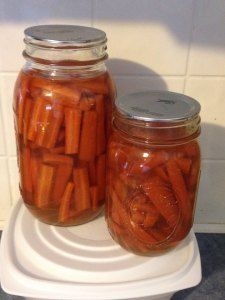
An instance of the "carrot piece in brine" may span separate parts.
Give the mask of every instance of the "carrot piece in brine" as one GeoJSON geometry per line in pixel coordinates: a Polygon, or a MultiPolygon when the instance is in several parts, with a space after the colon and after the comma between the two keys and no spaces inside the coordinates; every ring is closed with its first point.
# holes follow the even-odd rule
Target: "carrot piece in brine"
{"type": "Polygon", "coordinates": [[[71,165],[72,167],[73,163],[73,158],[65,155],[61,155],[52,153],[47,153],[47,152],[43,154],[43,162],[49,164],[64,164],[71,165]]]}
{"type": "Polygon", "coordinates": [[[31,171],[30,167],[31,159],[31,152],[30,148],[26,147],[25,146],[22,150],[21,165],[21,179],[22,189],[23,189],[28,192],[32,192],[32,186],[31,171]]]}
{"type": "Polygon", "coordinates": [[[66,188],[60,201],[60,205],[59,212],[58,220],[59,222],[63,222],[69,218],[70,216],[70,209],[71,199],[74,187],[74,183],[70,182],[68,182],[66,186],[66,188]]]}
{"type": "Polygon", "coordinates": [[[42,98],[37,98],[37,99],[34,104],[30,120],[30,122],[27,136],[29,140],[34,141],[36,137],[37,133],[39,129],[39,124],[43,107],[44,106],[44,102],[42,98]]]}
{"type": "Polygon", "coordinates": [[[96,185],[97,181],[96,174],[96,165],[95,161],[92,161],[88,162],[88,169],[89,177],[90,185],[96,185]]]}
{"type": "Polygon", "coordinates": [[[92,206],[92,210],[94,211],[98,210],[99,206],[98,195],[98,187],[96,186],[92,186],[90,187],[90,191],[92,206]]]}
{"type": "Polygon", "coordinates": [[[40,168],[41,161],[40,157],[34,154],[32,154],[31,157],[30,168],[31,172],[31,176],[33,188],[35,190],[37,185],[39,170],[39,166],[40,168]]]}
{"type": "Polygon", "coordinates": [[[56,147],[48,150],[53,154],[64,154],[65,152],[65,147],[63,146],[58,146],[60,147],[56,147]]]}
{"type": "Polygon", "coordinates": [[[38,208],[41,208],[47,206],[50,202],[52,189],[53,187],[55,171],[55,167],[49,165],[41,164],[40,169],[40,173],[38,177],[37,184],[37,189],[35,195],[35,203],[38,208]]]}
{"type": "Polygon", "coordinates": [[[105,194],[106,176],[106,158],[105,154],[103,154],[97,157],[96,167],[97,181],[97,182],[99,194],[99,200],[101,201],[105,199],[105,194]]]}
{"type": "Polygon", "coordinates": [[[45,146],[44,145],[44,140],[49,124],[50,120],[50,116],[51,112],[48,108],[48,105],[43,105],[41,111],[39,120],[39,124],[37,134],[35,141],[35,144],[41,147],[45,146]]]}
{"type": "Polygon", "coordinates": [[[176,158],[175,160],[177,164],[181,170],[184,174],[188,174],[190,170],[191,166],[191,159],[189,158],[176,158]]]}
{"type": "Polygon", "coordinates": [[[24,111],[23,124],[23,140],[25,145],[27,142],[27,137],[29,126],[31,115],[32,107],[33,103],[31,99],[30,98],[26,98],[26,103],[24,111]]]}
{"type": "Polygon", "coordinates": [[[78,153],[79,148],[80,132],[81,125],[82,113],[80,110],[71,109],[66,107],[65,112],[65,132],[66,136],[65,151],[66,154],[74,154],[78,153]]]}
{"type": "Polygon", "coordinates": [[[23,133],[24,119],[24,113],[26,105],[26,96],[28,92],[29,82],[29,78],[24,76],[23,77],[22,79],[21,79],[19,91],[18,90],[18,95],[14,95],[17,97],[17,112],[18,120],[17,122],[18,126],[18,130],[21,135],[23,133]]]}
{"type": "Polygon", "coordinates": [[[80,138],[79,159],[82,160],[86,161],[90,161],[94,160],[96,153],[96,137],[97,119],[97,115],[96,111],[88,111],[84,112],[82,123],[81,138],[80,138]]]}
{"type": "Polygon", "coordinates": [[[77,211],[81,211],[92,208],[91,207],[91,199],[89,183],[88,173],[87,169],[82,167],[78,167],[73,170],[73,177],[75,188],[75,210],[77,211]]]}
{"type": "Polygon", "coordinates": [[[190,219],[192,214],[192,209],[186,186],[185,181],[182,174],[180,169],[175,161],[171,159],[171,160],[167,162],[167,170],[171,184],[177,199],[179,207],[180,207],[181,213],[184,219],[184,222],[189,222],[190,219]]]}
{"type": "Polygon", "coordinates": [[[102,95],[98,95],[97,97],[96,95],[96,103],[97,121],[97,142],[96,144],[97,148],[96,153],[97,151],[97,155],[104,153],[106,146],[106,141],[105,122],[105,114],[104,99],[102,95]]]}

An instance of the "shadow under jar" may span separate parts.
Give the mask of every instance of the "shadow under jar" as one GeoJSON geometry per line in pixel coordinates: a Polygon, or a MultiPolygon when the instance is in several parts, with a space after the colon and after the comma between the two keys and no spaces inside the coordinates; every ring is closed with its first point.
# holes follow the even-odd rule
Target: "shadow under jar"
{"type": "Polygon", "coordinates": [[[81,224],[91,220],[101,212],[105,198],[105,157],[107,136],[110,129],[111,112],[115,94],[114,85],[106,69],[104,62],[107,58],[106,47],[106,36],[103,31],[93,28],[79,26],[59,25],[44,25],[29,28],[25,30],[25,40],[26,48],[23,54],[27,62],[19,74],[14,91],[14,114],[18,161],[20,173],[20,189],[23,200],[27,207],[39,220],[49,224],[64,226],[81,224]]]}
{"type": "Polygon", "coordinates": [[[109,169],[107,183],[106,218],[110,233],[115,241],[129,251],[142,255],[150,255],[158,252],[160,253],[174,247],[187,236],[193,224],[193,220],[200,172],[200,149],[197,139],[200,133],[200,104],[195,100],[185,95],[169,92],[154,91],[137,93],[121,97],[116,100],[116,107],[113,122],[112,134],[109,143],[107,164],[109,169]]]}

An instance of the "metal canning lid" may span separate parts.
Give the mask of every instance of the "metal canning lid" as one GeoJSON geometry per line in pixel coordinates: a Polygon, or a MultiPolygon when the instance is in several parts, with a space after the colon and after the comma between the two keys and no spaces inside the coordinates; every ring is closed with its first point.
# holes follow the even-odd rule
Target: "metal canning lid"
{"type": "Polygon", "coordinates": [[[25,43],[45,47],[51,47],[55,48],[60,47],[88,47],[96,45],[104,44],[107,40],[105,32],[96,28],[80,26],[72,25],[38,25],[40,26],[35,26],[27,28],[24,32],[25,36],[25,43]]]}
{"type": "Polygon", "coordinates": [[[193,118],[199,114],[201,107],[198,101],[188,96],[181,94],[172,92],[164,91],[145,91],[143,92],[139,92],[122,96],[116,99],[116,105],[117,109],[121,114],[127,118],[145,121],[158,121],[164,122],[174,121],[172,122],[181,121],[185,121],[193,118]]]}

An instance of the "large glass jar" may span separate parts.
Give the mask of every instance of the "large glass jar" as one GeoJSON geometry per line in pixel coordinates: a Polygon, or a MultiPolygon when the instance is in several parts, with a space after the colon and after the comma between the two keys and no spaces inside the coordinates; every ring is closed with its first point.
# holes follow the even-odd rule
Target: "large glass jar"
{"type": "Polygon", "coordinates": [[[120,245],[129,251],[142,255],[149,255],[156,252],[162,252],[175,246],[186,237],[192,227],[200,170],[200,149],[197,139],[200,133],[200,104],[195,100],[182,94],[152,91],[133,94],[121,97],[116,100],[116,107],[113,122],[113,131],[109,142],[108,157],[108,169],[106,211],[106,218],[111,235],[120,245]]]}
{"type": "Polygon", "coordinates": [[[115,92],[114,86],[104,62],[107,58],[106,47],[106,36],[103,31],[93,28],[77,26],[59,25],[44,25],[29,28],[25,30],[25,40],[26,48],[23,54],[27,62],[19,74],[15,87],[13,104],[20,176],[20,189],[23,200],[29,210],[40,220],[46,223],[63,226],[80,224],[89,221],[99,214],[103,206],[105,198],[105,158],[107,134],[110,128],[111,111],[115,92]]]}

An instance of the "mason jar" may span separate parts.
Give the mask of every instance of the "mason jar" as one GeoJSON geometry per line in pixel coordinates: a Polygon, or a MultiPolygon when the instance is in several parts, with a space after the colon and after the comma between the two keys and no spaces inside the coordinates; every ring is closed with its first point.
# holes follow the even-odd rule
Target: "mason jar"
{"type": "Polygon", "coordinates": [[[150,255],[156,252],[162,252],[174,247],[187,236],[193,224],[200,171],[200,150],[198,139],[200,132],[200,104],[195,100],[182,94],[160,91],[148,91],[122,96],[116,100],[116,107],[113,120],[113,128],[108,147],[108,174],[107,185],[106,218],[109,230],[114,240],[127,250],[142,255],[150,255]]]}
{"type": "Polygon", "coordinates": [[[13,105],[18,159],[20,175],[20,190],[24,203],[33,215],[45,223],[64,226],[84,223],[96,217],[102,209],[105,199],[105,158],[107,138],[110,127],[111,112],[115,94],[114,85],[105,65],[105,60],[107,59],[106,34],[98,29],[80,26],[60,25],[45,25],[32,27],[25,29],[25,49],[23,53],[26,63],[19,74],[15,85],[13,105]]]}

